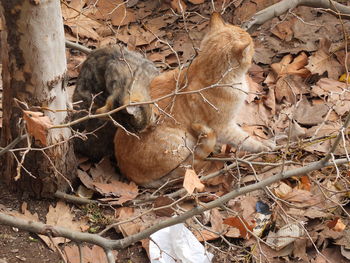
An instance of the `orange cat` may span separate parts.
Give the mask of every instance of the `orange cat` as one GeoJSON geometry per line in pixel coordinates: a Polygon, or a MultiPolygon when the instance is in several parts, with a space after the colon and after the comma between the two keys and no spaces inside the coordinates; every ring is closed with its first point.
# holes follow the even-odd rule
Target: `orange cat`
{"type": "Polygon", "coordinates": [[[206,163],[203,159],[212,152],[216,143],[231,144],[252,152],[269,151],[274,145],[270,142],[261,142],[252,138],[236,124],[235,118],[243,104],[249,89],[246,78],[246,74],[251,64],[254,51],[253,43],[250,35],[240,28],[224,22],[218,13],[214,13],[211,18],[208,32],[202,41],[200,47],[200,52],[187,69],[166,72],[154,78],[151,83],[150,90],[152,99],[160,98],[168,94],[177,93],[176,95],[160,101],[158,105],[163,113],[155,128],[150,128],[144,132],[139,134],[140,139],[127,135],[122,129],[118,129],[115,139],[115,152],[119,167],[122,173],[138,184],[149,187],[157,187],[169,179],[184,175],[185,167],[192,166],[198,171],[204,167],[206,163]]]}

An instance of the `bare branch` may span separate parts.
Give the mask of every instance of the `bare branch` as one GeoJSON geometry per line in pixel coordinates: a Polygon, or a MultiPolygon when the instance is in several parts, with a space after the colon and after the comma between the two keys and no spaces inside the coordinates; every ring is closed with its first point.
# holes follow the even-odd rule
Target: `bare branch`
{"type": "Polygon", "coordinates": [[[263,24],[267,21],[273,18],[281,15],[285,13],[289,10],[297,7],[298,6],[305,6],[317,8],[322,8],[329,9],[329,12],[334,15],[339,16],[346,19],[350,19],[350,7],[340,4],[335,1],[331,0],[284,0],[279,2],[264,9],[256,13],[250,20],[243,23],[242,28],[246,30],[251,33],[255,31],[257,27],[263,24]]]}
{"type": "Polygon", "coordinates": [[[254,184],[240,188],[238,188],[215,200],[208,203],[203,206],[198,206],[178,216],[163,221],[145,230],[138,233],[119,240],[113,240],[107,239],[95,234],[84,233],[76,231],[63,227],[46,225],[40,222],[35,222],[22,219],[0,213],[0,224],[12,226],[27,231],[45,235],[51,234],[54,236],[61,236],[77,242],[88,242],[102,247],[106,250],[110,250],[124,248],[136,242],[148,237],[157,231],[166,227],[174,225],[184,221],[187,219],[211,209],[222,205],[232,199],[236,197],[265,187],[283,179],[289,178],[293,176],[300,176],[305,174],[328,166],[339,165],[348,163],[348,159],[345,158],[325,163],[321,160],[310,164],[304,167],[291,170],[275,175],[254,184]]]}
{"type": "Polygon", "coordinates": [[[84,46],[77,43],[72,42],[68,40],[65,40],[65,44],[67,48],[70,48],[78,50],[86,54],[90,54],[92,51],[92,50],[84,46]]]}

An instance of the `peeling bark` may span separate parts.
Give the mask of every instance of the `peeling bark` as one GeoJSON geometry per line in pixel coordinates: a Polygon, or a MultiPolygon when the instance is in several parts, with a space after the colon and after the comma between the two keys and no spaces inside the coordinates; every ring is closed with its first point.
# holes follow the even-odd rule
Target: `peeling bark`
{"type": "MultiPolygon", "coordinates": [[[[2,39],[3,87],[3,125],[0,145],[5,146],[20,135],[20,130],[23,125],[21,110],[15,106],[14,98],[26,103],[31,107],[37,106],[53,110],[44,112],[51,120],[54,125],[66,122],[68,115],[67,111],[54,112],[54,110],[67,110],[68,100],[64,81],[67,67],[66,63],[64,30],[61,13],[60,2],[55,0],[14,0],[10,1],[1,0],[2,9],[7,32],[7,39],[2,39]]],[[[29,151],[24,162],[24,166],[36,179],[30,176],[21,168],[21,182],[12,185],[19,186],[23,189],[34,193],[38,196],[45,196],[50,195],[58,189],[63,190],[69,185],[66,179],[71,180],[75,178],[76,164],[71,142],[65,142],[45,150],[45,155],[40,151],[29,151]]],[[[7,153],[2,159],[1,176],[7,184],[14,183],[13,179],[16,175],[17,162],[11,153],[7,153]]],[[[68,128],[50,130],[47,139],[49,146],[66,140],[72,135],[68,128]]],[[[33,139],[32,148],[40,147],[33,139]]],[[[26,142],[22,142],[18,147],[27,147],[26,142]]]]}

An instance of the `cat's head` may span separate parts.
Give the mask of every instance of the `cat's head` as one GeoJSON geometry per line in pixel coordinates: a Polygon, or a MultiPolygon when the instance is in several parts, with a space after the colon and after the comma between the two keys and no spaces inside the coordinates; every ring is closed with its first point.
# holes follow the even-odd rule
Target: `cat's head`
{"type": "Polygon", "coordinates": [[[249,34],[244,30],[239,27],[226,23],[224,21],[219,13],[214,12],[210,18],[209,29],[207,33],[201,43],[200,52],[207,54],[211,53],[211,56],[215,56],[222,59],[226,59],[234,64],[239,63],[239,65],[242,69],[246,70],[250,67],[254,53],[254,46],[253,41],[249,34]]]}

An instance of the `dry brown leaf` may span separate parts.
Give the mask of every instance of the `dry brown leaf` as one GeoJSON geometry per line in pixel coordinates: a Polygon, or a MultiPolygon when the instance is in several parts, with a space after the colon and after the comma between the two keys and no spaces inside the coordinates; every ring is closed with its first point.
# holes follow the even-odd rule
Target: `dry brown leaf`
{"type": "Polygon", "coordinates": [[[128,36],[128,42],[130,41],[130,37],[135,37],[135,46],[139,46],[148,45],[157,38],[155,35],[148,31],[147,31],[140,27],[136,25],[131,25],[128,30],[128,34],[129,32],[130,36],[128,36]]]}
{"type": "Polygon", "coordinates": [[[291,202],[295,202],[304,203],[308,202],[315,197],[312,193],[308,191],[295,188],[294,189],[286,194],[283,198],[285,200],[287,200],[291,202]]]}
{"type": "Polygon", "coordinates": [[[224,229],[225,228],[223,224],[223,218],[218,208],[213,208],[215,209],[212,209],[210,213],[211,213],[210,219],[211,227],[212,228],[214,232],[221,233],[224,229]]]}
{"type": "Polygon", "coordinates": [[[294,17],[292,19],[279,23],[271,30],[271,34],[272,33],[282,40],[287,41],[287,42],[292,40],[294,32],[292,27],[294,24],[298,19],[294,17]]]}
{"type": "Polygon", "coordinates": [[[189,2],[195,5],[204,3],[206,1],[204,0],[189,0],[189,2]]]}
{"type": "Polygon", "coordinates": [[[31,221],[38,222],[40,222],[39,218],[37,213],[33,213],[33,215],[28,209],[28,204],[25,202],[23,202],[21,206],[21,212],[15,211],[7,211],[7,209],[5,209],[5,213],[10,215],[13,216],[24,219],[31,221]]]}
{"type": "Polygon", "coordinates": [[[115,203],[118,204],[122,204],[127,201],[132,200],[138,195],[138,187],[134,182],[130,182],[129,184],[124,183],[114,179],[112,179],[107,183],[92,182],[98,192],[99,192],[103,195],[108,196],[114,195],[112,196],[118,196],[118,202],[115,203]]]}
{"type": "MultiPolygon", "coordinates": [[[[165,196],[160,196],[154,200],[154,208],[158,208],[164,206],[172,204],[175,201],[169,197],[165,196]]],[[[175,211],[173,208],[169,207],[168,208],[164,208],[157,210],[154,211],[157,216],[160,216],[171,217],[172,215],[175,211]]]]}
{"type": "Polygon", "coordinates": [[[234,227],[229,227],[226,233],[225,234],[226,237],[235,238],[239,238],[241,237],[240,230],[238,228],[234,227]]]}
{"type": "Polygon", "coordinates": [[[77,172],[77,174],[82,183],[88,188],[94,190],[95,190],[95,188],[93,184],[93,181],[89,175],[85,171],[78,169],[77,172]]]}
{"type": "Polygon", "coordinates": [[[339,79],[337,78],[341,75],[343,68],[343,66],[332,56],[334,55],[329,52],[329,50],[331,43],[328,39],[324,38],[320,40],[320,44],[319,48],[314,54],[309,57],[308,63],[305,67],[313,74],[317,74],[321,75],[325,72],[328,72],[328,76],[333,79],[339,79]]]}
{"type": "Polygon", "coordinates": [[[294,104],[297,101],[298,95],[309,92],[308,88],[301,77],[297,75],[285,75],[283,76],[277,80],[275,87],[275,95],[277,102],[282,102],[283,98],[284,99],[289,102],[294,104]]]}
{"type": "Polygon", "coordinates": [[[150,258],[149,251],[149,244],[150,240],[147,238],[148,239],[144,239],[140,240],[142,246],[145,250],[147,254],[148,258],[150,258]]]}
{"type": "Polygon", "coordinates": [[[127,25],[132,22],[135,22],[136,20],[135,14],[129,10],[125,8],[125,4],[121,4],[124,3],[122,0],[120,0],[116,2],[120,5],[112,14],[112,16],[111,21],[114,26],[120,26],[127,25]]]}
{"type": "Polygon", "coordinates": [[[343,232],[346,227],[346,226],[339,217],[337,217],[331,221],[327,223],[327,226],[331,229],[337,232],[343,232]]]}
{"type": "Polygon", "coordinates": [[[171,6],[176,12],[180,14],[186,12],[187,6],[184,2],[185,1],[179,0],[171,0],[171,6]]]}
{"type": "Polygon", "coordinates": [[[165,55],[162,53],[148,53],[148,54],[147,58],[152,61],[155,62],[164,62],[165,60],[165,55]]]}
{"type": "MultiPolygon", "coordinates": [[[[141,219],[137,219],[132,221],[121,224],[117,226],[117,230],[119,230],[123,235],[125,237],[141,232],[142,224],[140,220],[141,219]]],[[[134,209],[130,207],[121,207],[116,210],[115,215],[120,223],[122,221],[128,220],[133,217],[134,217],[134,209]]]]}
{"type": "Polygon", "coordinates": [[[246,99],[247,102],[250,103],[256,99],[254,98],[259,98],[259,97],[263,90],[263,87],[254,81],[251,77],[247,76],[248,83],[249,87],[249,93],[246,99]]]}
{"type": "Polygon", "coordinates": [[[231,217],[224,219],[223,223],[231,226],[238,229],[240,234],[240,238],[248,239],[250,237],[250,233],[247,231],[253,231],[253,227],[248,224],[243,218],[237,217],[231,217]]]}
{"type": "Polygon", "coordinates": [[[293,55],[289,54],[283,57],[281,61],[279,63],[275,63],[271,65],[272,70],[280,77],[284,75],[290,74],[293,75],[298,75],[302,77],[306,77],[311,74],[309,70],[305,68],[308,62],[308,57],[303,51],[300,55],[293,59],[293,55]]]}
{"type": "MultiPolygon", "coordinates": [[[[74,215],[71,211],[71,209],[68,205],[61,201],[56,203],[56,208],[50,205],[49,210],[46,216],[46,224],[54,226],[61,226],[73,230],[78,231],[82,231],[88,229],[86,222],[82,220],[80,221],[74,221],[74,215]]],[[[55,237],[51,239],[47,236],[39,235],[42,240],[53,250],[56,250],[57,244],[65,243],[68,239],[61,237],[55,237]]]]}
{"type": "Polygon", "coordinates": [[[313,126],[323,122],[324,119],[329,110],[329,107],[325,104],[324,103],[320,104],[312,104],[304,97],[298,104],[295,113],[294,117],[296,121],[300,124],[313,126]]]}
{"type": "Polygon", "coordinates": [[[97,40],[99,39],[99,34],[94,30],[101,25],[96,21],[89,17],[91,10],[87,9],[85,13],[83,9],[86,1],[77,0],[73,0],[68,4],[62,4],[62,15],[64,19],[64,24],[70,28],[75,36],[85,37],[97,40]]]}
{"type": "Polygon", "coordinates": [[[195,171],[191,169],[187,169],[185,173],[184,179],[183,186],[187,191],[190,194],[192,194],[196,188],[199,192],[203,191],[205,187],[203,183],[202,184],[199,178],[195,171]]]}
{"type": "Polygon", "coordinates": [[[114,178],[118,177],[118,176],[115,170],[115,166],[114,168],[109,158],[104,158],[96,165],[96,169],[102,174],[105,181],[109,180],[110,178],[114,178]]]}
{"type": "Polygon", "coordinates": [[[99,0],[96,5],[96,10],[94,16],[96,19],[110,20],[114,26],[123,26],[136,21],[136,18],[134,14],[131,10],[127,9],[124,1],[120,0],[99,0]]]}
{"type": "Polygon", "coordinates": [[[299,188],[303,190],[310,191],[311,189],[311,182],[308,176],[306,175],[305,175],[300,178],[301,185],[300,183],[299,188]]]}
{"type": "Polygon", "coordinates": [[[193,45],[187,35],[182,35],[176,39],[176,41],[174,44],[174,50],[181,54],[181,58],[183,63],[184,63],[190,60],[194,55],[195,54],[193,45]]]}
{"type": "Polygon", "coordinates": [[[52,128],[52,123],[49,117],[48,116],[44,116],[43,113],[39,112],[27,111],[23,111],[23,117],[26,122],[27,129],[28,133],[32,136],[37,140],[38,140],[45,146],[47,146],[47,138],[48,130],[51,126],[52,128]]]}
{"type": "Polygon", "coordinates": [[[74,219],[74,215],[72,212],[70,207],[65,203],[61,201],[60,201],[56,203],[58,204],[54,207],[50,205],[49,210],[49,211],[46,216],[46,223],[50,225],[56,226],[60,226],[72,229],[72,230],[81,231],[86,226],[86,222],[84,221],[75,221],[74,219]]]}
{"type": "Polygon", "coordinates": [[[284,199],[287,194],[291,192],[292,192],[293,189],[290,186],[283,182],[282,182],[277,186],[279,187],[274,188],[275,195],[280,198],[284,199]]]}
{"type": "Polygon", "coordinates": [[[206,229],[202,229],[204,230],[196,230],[193,232],[195,236],[200,242],[214,240],[219,238],[219,235],[216,234],[206,229]]]}
{"type": "MultiPolygon", "coordinates": [[[[95,245],[91,248],[87,246],[83,246],[82,249],[83,255],[82,262],[85,263],[107,263],[108,261],[106,255],[102,247],[95,245]]],[[[74,245],[70,245],[72,246],[65,246],[64,248],[64,252],[67,258],[69,263],[80,263],[80,255],[78,246],[74,245]]],[[[115,257],[117,256],[117,252],[113,250],[113,253],[115,257]]]]}

